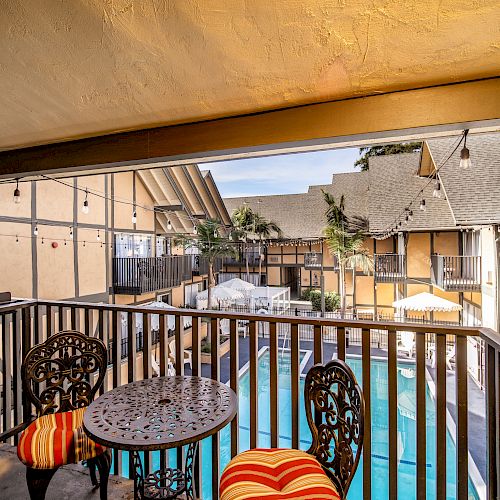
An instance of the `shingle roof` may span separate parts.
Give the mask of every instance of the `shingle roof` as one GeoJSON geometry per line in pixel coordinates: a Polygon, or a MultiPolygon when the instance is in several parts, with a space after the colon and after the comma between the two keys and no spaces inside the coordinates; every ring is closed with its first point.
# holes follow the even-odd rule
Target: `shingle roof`
{"type": "Polygon", "coordinates": [[[434,182],[429,183],[429,179],[417,176],[420,160],[420,153],[401,154],[371,157],[369,161],[370,184],[369,199],[369,217],[370,229],[371,233],[382,232],[393,228],[394,221],[398,218],[402,221],[404,217],[398,217],[418,194],[420,190],[424,189],[423,197],[426,202],[426,211],[424,212],[419,209],[420,200],[412,205],[413,215],[413,220],[404,226],[404,230],[444,229],[456,227],[453,216],[447,201],[443,198],[433,198],[434,182]]]}
{"type": "MultiPolygon", "coordinates": [[[[413,203],[413,220],[404,226],[403,230],[440,230],[456,228],[457,224],[500,223],[500,134],[483,134],[469,137],[467,142],[474,167],[467,171],[459,169],[460,147],[439,173],[445,197],[437,198],[432,197],[435,182],[426,177],[419,177],[420,153],[399,154],[374,157],[369,158],[369,171],[333,175],[331,184],[310,186],[307,193],[288,195],[257,196],[242,198],[228,198],[224,200],[229,213],[246,202],[263,216],[276,222],[282,229],[285,236],[291,238],[310,238],[322,236],[325,223],[324,215],[325,207],[321,190],[331,192],[337,200],[344,193],[347,214],[368,217],[371,233],[382,233],[393,228],[394,222],[422,189],[426,205],[426,212],[419,210],[420,198],[413,203]]],[[[437,166],[450,154],[458,139],[454,138],[426,140],[433,159],[437,166]]]]}
{"type": "MultiPolygon", "coordinates": [[[[475,224],[496,223],[500,222],[500,134],[478,134],[467,137],[467,147],[469,148],[472,167],[466,170],[459,167],[461,145],[446,164],[438,172],[455,217],[457,224],[475,224]]],[[[427,141],[434,162],[437,167],[448,157],[457,141],[457,137],[452,138],[435,139],[427,141]]]]}
{"type": "Polygon", "coordinates": [[[224,201],[230,214],[245,202],[261,215],[277,223],[282,230],[285,237],[290,238],[312,238],[321,237],[326,223],[324,216],[326,207],[321,190],[323,189],[333,194],[336,199],[340,199],[341,195],[345,194],[345,208],[348,215],[368,216],[367,204],[368,184],[368,173],[361,172],[350,174],[334,174],[333,184],[309,186],[308,193],[279,195],[255,196],[240,198],[225,198],[224,201]]]}

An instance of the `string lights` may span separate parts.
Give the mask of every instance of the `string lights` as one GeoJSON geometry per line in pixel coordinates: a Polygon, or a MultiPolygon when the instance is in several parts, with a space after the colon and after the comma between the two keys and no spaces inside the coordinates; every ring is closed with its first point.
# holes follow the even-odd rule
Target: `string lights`
{"type": "Polygon", "coordinates": [[[378,236],[382,238],[395,234],[401,230],[404,224],[406,225],[413,220],[413,212],[412,207],[416,207],[418,202],[419,210],[424,213],[427,208],[424,194],[427,187],[433,182],[432,198],[440,199],[444,197],[439,174],[440,170],[446,165],[463,142],[464,146],[460,153],[460,167],[465,169],[471,167],[470,157],[470,153],[466,145],[466,141],[469,130],[465,129],[456,143],[451,144],[447,152],[444,153],[444,157],[451,149],[451,153],[438,165],[433,174],[427,183],[416,195],[402,212],[396,217],[394,221],[385,231],[381,231],[378,236]]]}
{"type": "Polygon", "coordinates": [[[470,153],[468,148],[466,146],[467,136],[469,131],[467,128],[464,132],[464,146],[461,151],[460,156],[460,167],[464,169],[467,169],[471,167],[470,153]]]}
{"type": "Polygon", "coordinates": [[[21,193],[19,189],[19,179],[16,179],[16,187],[14,191],[13,198],[14,203],[16,204],[20,204],[21,200],[21,193]]]}
{"type": "Polygon", "coordinates": [[[132,224],[136,224],[137,222],[137,217],[136,206],[134,205],[132,217],[131,222],[132,220],[132,224]]]}
{"type": "Polygon", "coordinates": [[[89,213],[89,209],[88,194],[88,189],[86,189],[85,192],[85,199],[83,203],[82,209],[82,213],[87,214],[89,213]]]}

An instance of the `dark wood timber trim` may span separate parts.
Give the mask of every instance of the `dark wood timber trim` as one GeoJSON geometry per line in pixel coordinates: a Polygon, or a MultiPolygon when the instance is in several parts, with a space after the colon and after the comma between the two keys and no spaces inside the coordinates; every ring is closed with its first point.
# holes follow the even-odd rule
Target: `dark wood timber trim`
{"type": "Polygon", "coordinates": [[[453,83],[346,99],[218,119],[125,132],[20,149],[0,152],[0,175],[15,176],[19,174],[72,171],[87,169],[131,167],[140,165],[144,168],[162,162],[190,163],[195,158],[206,161],[216,158],[256,155],[264,151],[289,152],[308,147],[335,144],[340,147],[370,138],[394,138],[402,135],[404,131],[421,134],[429,131],[473,128],[475,122],[498,121],[497,106],[500,89],[500,77],[492,77],[480,80],[453,83]],[[348,118],[368,114],[372,119],[368,121],[348,118]],[[407,113],[409,105],[414,112],[407,113]]]}

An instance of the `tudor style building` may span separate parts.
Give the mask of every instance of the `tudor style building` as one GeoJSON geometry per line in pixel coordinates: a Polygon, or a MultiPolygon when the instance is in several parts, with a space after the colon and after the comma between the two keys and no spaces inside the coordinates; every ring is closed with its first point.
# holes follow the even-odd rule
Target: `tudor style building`
{"type": "Polygon", "coordinates": [[[59,179],[46,177],[19,183],[20,197],[17,204],[12,198],[13,184],[0,186],[0,249],[2,256],[0,267],[0,289],[9,291],[16,297],[128,304],[144,303],[159,299],[176,306],[192,302],[193,296],[205,286],[206,270],[196,255],[184,255],[184,249],[172,247],[171,238],[176,233],[192,233],[195,222],[209,217],[217,219],[228,226],[230,219],[210,172],[200,170],[196,164],[183,166],[59,179]]]}
{"type": "MultiPolygon", "coordinates": [[[[324,260],[325,287],[327,291],[337,291],[339,278],[335,263],[322,240],[325,223],[322,190],[330,192],[337,199],[344,195],[347,215],[368,218],[371,237],[366,239],[366,247],[374,261],[374,272],[366,276],[360,269],[351,269],[347,276],[348,305],[353,312],[374,317],[394,316],[393,300],[428,291],[462,305],[462,313],[435,313],[427,320],[460,322],[466,325],[482,325],[498,329],[499,315],[499,250],[500,198],[494,187],[500,185],[500,138],[495,133],[472,136],[468,141],[473,167],[467,170],[460,168],[458,150],[448,159],[456,143],[455,138],[425,140],[421,153],[390,155],[370,158],[369,171],[333,175],[331,184],[310,186],[307,193],[224,199],[229,212],[245,203],[280,226],[285,236],[283,240],[267,242],[261,263],[262,277],[258,277],[258,256],[252,247],[249,262],[252,279],[274,285],[289,286],[298,298],[305,289],[319,287],[319,271],[305,270],[304,254],[311,251],[322,252],[324,260]],[[405,209],[411,204],[412,219],[405,223],[405,209]],[[432,196],[438,180],[441,197],[432,196]],[[396,221],[402,223],[394,233],[396,221]]],[[[224,272],[244,277],[246,273],[245,256],[243,250],[239,259],[225,263],[224,272]]]]}

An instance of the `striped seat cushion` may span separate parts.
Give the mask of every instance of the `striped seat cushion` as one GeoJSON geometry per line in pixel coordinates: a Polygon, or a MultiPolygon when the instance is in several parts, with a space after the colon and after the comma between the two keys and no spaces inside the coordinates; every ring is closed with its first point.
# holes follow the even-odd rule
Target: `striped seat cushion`
{"type": "Polygon", "coordinates": [[[104,448],[87,437],[82,427],[83,417],[86,408],[81,408],[73,411],[57,413],[43,416],[38,418],[33,422],[21,434],[17,450],[19,459],[28,467],[39,469],[52,469],[70,463],[75,463],[95,457],[103,453],[104,448]]]}
{"type": "Polygon", "coordinates": [[[221,477],[220,488],[220,500],[255,500],[259,499],[272,500],[298,499],[305,500],[336,500],[340,498],[335,488],[319,463],[314,457],[303,451],[286,449],[254,449],[239,454],[229,462],[221,477]]]}

